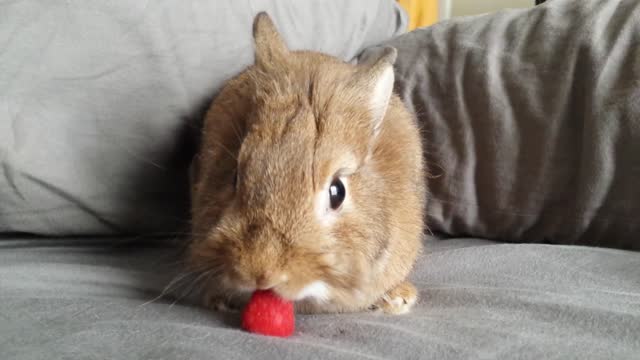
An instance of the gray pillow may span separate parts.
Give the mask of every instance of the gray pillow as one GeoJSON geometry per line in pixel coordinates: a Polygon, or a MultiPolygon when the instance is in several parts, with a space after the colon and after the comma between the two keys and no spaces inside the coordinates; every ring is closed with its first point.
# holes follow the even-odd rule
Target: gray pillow
{"type": "MultiPolygon", "coordinates": [[[[430,168],[430,196],[428,200],[428,223],[432,230],[454,235],[465,235],[504,240],[597,245],[640,249],[640,1],[554,0],[528,10],[512,10],[446,22],[403,35],[387,43],[400,50],[396,64],[397,90],[407,104],[417,115],[424,129],[425,149],[430,168]]],[[[365,50],[360,60],[376,54],[378,47],[365,50]]]]}
{"type": "Polygon", "coordinates": [[[251,30],[253,16],[262,9],[269,12],[291,48],[318,50],[350,60],[363,48],[402,33],[406,26],[406,17],[394,0],[358,0],[242,1],[178,0],[158,1],[102,0],[65,1],[34,0],[0,2],[0,232],[24,232],[53,235],[102,234],[178,231],[187,221],[186,169],[192,149],[186,141],[192,119],[198,119],[221,84],[253,61],[251,30]]]}

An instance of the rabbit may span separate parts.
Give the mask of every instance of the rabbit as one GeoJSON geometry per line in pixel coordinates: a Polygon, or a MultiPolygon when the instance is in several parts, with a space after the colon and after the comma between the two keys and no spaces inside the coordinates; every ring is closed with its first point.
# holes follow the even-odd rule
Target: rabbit
{"type": "Polygon", "coordinates": [[[393,91],[396,50],[388,47],[377,60],[362,64],[351,64],[318,52],[289,50],[268,15],[261,11],[253,21],[255,63],[228,81],[213,101],[205,116],[200,147],[191,165],[191,237],[186,256],[188,267],[203,274],[204,304],[217,309],[241,306],[252,292],[259,289],[270,289],[283,298],[294,302],[297,313],[335,313],[373,311],[394,314],[408,313],[417,300],[417,289],[406,279],[422,249],[426,187],[421,139],[417,122],[393,91]]]}

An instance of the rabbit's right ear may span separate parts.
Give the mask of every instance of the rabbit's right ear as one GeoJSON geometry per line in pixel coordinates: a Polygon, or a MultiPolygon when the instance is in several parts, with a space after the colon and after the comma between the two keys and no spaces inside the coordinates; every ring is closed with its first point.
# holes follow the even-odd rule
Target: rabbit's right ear
{"type": "Polygon", "coordinates": [[[254,20],[253,27],[253,33],[255,45],[255,61],[257,66],[268,66],[270,64],[277,63],[285,60],[289,51],[268,14],[264,11],[257,14],[254,20]]]}

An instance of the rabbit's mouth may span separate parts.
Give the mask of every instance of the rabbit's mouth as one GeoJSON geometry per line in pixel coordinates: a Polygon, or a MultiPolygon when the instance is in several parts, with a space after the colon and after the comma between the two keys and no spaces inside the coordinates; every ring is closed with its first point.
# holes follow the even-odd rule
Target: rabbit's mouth
{"type": "Polygon", "coordinates": [[[331,286],[326,282],[322,280],[312,280],[306,283],[295,283],[290,281],[286,275],[283,275],[278,278],[278,282],[271,283],[271,285],[262,284],[261,282],[249,281],[241,281],[236,277],[232,278],[229,274],[225,274],[219,280],[219,285],[235,293],[244,294],[249,294],[257,290],[271,290],[283,298],[292,301],[309,301],[317,303],[325,303],[330,301],[332,297],[331,291],[331,286]]]}
{"type": "Polygon", "coordinates": [[[310,283],[302,288],[295,297],[295,300],[311,299],[315,300],[319,302],[324,302],[329,300],[330,296],[330,288],[324,281],[318,280],[310,283]]]}
{"type": "Polygon", "coordinates": [[[280,296],[291,301],[303,301],[301,300],[310,301],[316,303],[327,303],[331,298],[331,290],[329,285],[325,282],[321,280],[315,280],[301,287],[293,287],[286,283],[268,289],[273,291],[280,296]]]}

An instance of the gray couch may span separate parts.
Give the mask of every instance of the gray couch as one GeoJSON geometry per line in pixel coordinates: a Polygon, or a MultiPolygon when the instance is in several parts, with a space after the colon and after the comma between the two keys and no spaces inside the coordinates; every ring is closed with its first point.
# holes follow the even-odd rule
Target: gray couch
{"type": "MultiPolygon", "coordinates": [[[[419,262],[413,277],[420,290],[421,300],[412,313],[405,316],[391,317],[369,314],[297,316],[297,333],[287,340],[252,335],[240,330],[239,315],[215,313],[170,298],[154,300],[171,278],[168,264],[175,260],[175,249],[156,245],[116,246],[111,239],[82,239],[62,241],[43,240],[38,246],[31,240],[4,240],[0,247],[0,315],[0,347],[3,359],[283,359],[421,359],[637,359],[640,352],[640,255],[626,251],[561,245],[503,244],[477,239],[426,240],[427,251],[419,262]]],[[[188,291],[188,282],[178,290],[188,291]]]]}
{"type": "Polygon", "coordinates": [[[529,10],[515,10],[455,20],[403,35],[407,17],[392,0],[274,2],[270,1],[227,2],[170,0],[160,2],[23,0],[0,2],[0,294],[0,359],[357,359],[383,358],[398,359],[640,359],[640,183],[640,4],[631,1],[553,0],[529,10]],[[399,49],[396,90],[421,122],[430,166],[428,224],[435,235],[425,235],[425,251],[412,275],[421,297],[412,314],[396,317],[373,314],[297,316],[297,333],[288,340],[258,336],[240,330],[238,314],[212,312],[194,305],[192,282],[180,278],[180,251],[188,236],[185,176],[202,112],[223,81],[252,62],[250,27],[253,13],[267,9],[291,47],[324,51],[350,61],[362,61],[389,44],[399,49]]]}

